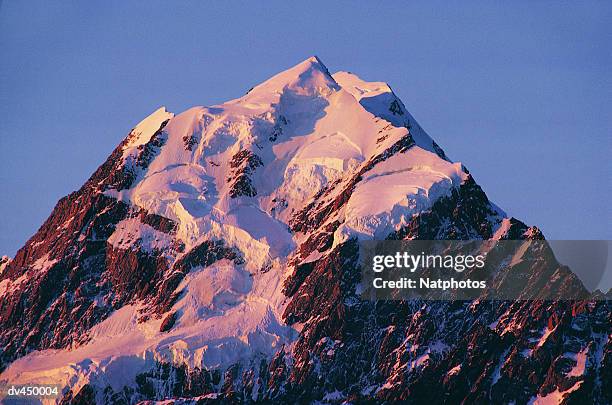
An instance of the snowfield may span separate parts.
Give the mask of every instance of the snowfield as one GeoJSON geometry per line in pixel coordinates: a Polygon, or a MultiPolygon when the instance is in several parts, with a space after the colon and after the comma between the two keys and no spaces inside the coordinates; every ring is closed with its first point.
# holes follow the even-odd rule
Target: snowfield
{"type": "MultiPolygon", "coordinates": [[[[448,195],[451,189],[460,185],[468,177],[461,169],[461,163],[453,164],[441,159],[437,155],[415,146],[402,155],[395,155],[366,172],[363,179],[358,185],[349,200],[346,210],[346,222],[337,232],[346,238],[356,235],[376,239],[381,239],[408,223],[412,215],[427,210],[438,198],[448,195]]],[[[344,238],[338,238],[338,242],[344,238]]]]}

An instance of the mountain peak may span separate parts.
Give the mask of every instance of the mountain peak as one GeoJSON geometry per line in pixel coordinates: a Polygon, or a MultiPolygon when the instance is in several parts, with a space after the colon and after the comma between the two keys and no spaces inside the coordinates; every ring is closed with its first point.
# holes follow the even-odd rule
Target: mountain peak
{"type": "MultiPolygon", "coordinates": [[[[0,380],[23,385],[58,383],[64,402],[94,403],[164,401],[187,396],[181,403],[208,397],[219,402],[325,402],[356,398],[357,402],[398,401],[411,391],[418,403],[430,382],[440,387],[438,399],[529,402],[529,396],[553,388],[548,379],[515,379],[516,366],[542,370],[542,358],[568,357],[560,368],[556,359],[544,373],[565,386],[594,386],[595,377],[610,372],[601,360],[608,350],[604,334],[582,333],[579,347],[575,325],[605,325],[610,313],[604,305],[582,313],[579,307],[505,303],[491,306],[478,301],[470,305],[433,301],[426,308],[399,300],[377,305],[360,294],[360,240],[534,238],[542,233],[506,216],[493,204],[460,163],[451,163],[437,144],[425,133],[385,82],[366,82],[354,74],[339,72],[332,77],[320,59],[313,56],[261,83],[241,99],[209,107],[194,107],[174,115],[162,107],[136,125],[82,188],[60,200],[47,220],[14,258],[0,257],[0,380]],[[484,376],[474,390],[457,390],[471,373],[484,376]],[[486,359],[456,355],[469,353],[474,341],[486,359]],[[433,334],[428,329],[447,314],[452,317],[433,334]],[[580,358],[582,363],[568,374],[566,365],[580,358]],[[555,345],[545,341],[554,329],[555,345]],[[489,327],[473,328],[474,321],[489,327]]],[[[604,403],[607,398],[591,397],[594,403],[604,403]]]]}
{"type": "Polygon", "coordinates": [[[297,65],[305,64],[304,63],[318,64],[324,68],[325,69],[327,69],[323,63],[318,56],[314,55],[312,55],[297,65]]]}
{"type": "Polygon", "coordinates": [[[331,76],[327,68],[323,62],[315,55],[309,57],[303,61],[284,71],[278,74],[273,77],[284,76],[288,77],[293,76],[298,76],[309,73],[318,72],[331,76]]]}
{"type": "Polygon", "coordinates": [[[312,56],[290,68],[277,74],[260,84],[254,87],[248,94],[248,98],[263,96],[275,93],[282,93],[287,90],[300,95],[317,96],[315,95],[328,94],[341,88],[331,75],[327,68],[317,56],[312,56]]]}

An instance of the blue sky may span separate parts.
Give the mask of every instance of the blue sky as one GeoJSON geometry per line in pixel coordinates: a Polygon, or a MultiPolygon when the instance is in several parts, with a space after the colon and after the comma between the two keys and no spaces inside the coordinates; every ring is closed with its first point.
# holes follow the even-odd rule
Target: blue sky
{"type": "Polygon", "coordinates": [[[137,122],[163,104],[176,113],[195,105],[210,105],[240,96],[250,87],[316,53],[331,71],[350,70],[365,79],[387,81],[423,127],[443,147],[451,158],[464,163],[491,199],[511,215],[540,227],[549,239],[610,239],[610,166],[612,39],[611,2],[421,2],[305,2],[301,5],[276,2],[126,2],[9,2],[0,5],[0,184],[0,254],[13,255],[46,219],[58,199],[81,186],[137,122]]]}

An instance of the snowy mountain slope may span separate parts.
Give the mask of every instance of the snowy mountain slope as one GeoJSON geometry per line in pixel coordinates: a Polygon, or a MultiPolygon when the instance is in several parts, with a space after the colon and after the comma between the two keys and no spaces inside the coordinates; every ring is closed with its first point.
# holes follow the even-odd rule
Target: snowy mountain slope
{"type": "MultiPolygon", "coordinates": [[[[466,367],[488,376],[490,365],[471,363],[460,370],[455,363],[441,374],[420,374],[441,368],[466,350],[460,337],[494,332],[476,328],[475,320],[514,326],[522,310],[536,312],[537,329],[550,312],[578,311],[571,308],[527,308],[507,303],[496,308],[458,304],[446,326],[438,324],[450,304],[388,304],[356,303],[356,239],[412,238],[431,239],[541,238],[538,228],[525,226],[493,205],[460,163],[453,163],[416,122],[386,83],[366,82],[347,72],[333,74],[314,56],[260,84],[238,99],[210,107],[195,107],[174,116],[162,107],[138,124],[82,188],[61,200],[40,230],[0,272],[0,348],[0,379],[17,383],[54,381],[65,387],[65,401],[114,402],[199,396],[215,393],[225,398],[321,400],[327,395],[398,399],[433,378],[465,378],[466,367]],[[416,371],[406,377],[407,367],[416,371]]],[[[609,339],[601,337],[601,327],[583,338],[579,346],[596,345],[603,354],[609,352],[609,339]]],[[[523,348],[520,336],[515,340],[493,341],[495,358],[523,348]]],[[[507,398],[535,395],[545,385],[541,382],[500,394],[507,398]]],[[[581,370],[600,373],[604,363],[602,357],[581,370]]],[[[599,306],[588,315],[598,322],[605,310],[599,306]]],[[[568,388],[555,381],[544,388],[547,392],[568,388]]],[[[497,365],[498,382],[504,375],[504,367],[497,365]]]]}

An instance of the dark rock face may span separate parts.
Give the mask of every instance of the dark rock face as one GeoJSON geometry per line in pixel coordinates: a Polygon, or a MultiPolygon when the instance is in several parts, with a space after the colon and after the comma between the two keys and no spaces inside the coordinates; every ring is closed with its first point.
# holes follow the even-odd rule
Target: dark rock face
{"type": "Polygon", "coordinates": [[[272,132],[268,138],[269,142],[275,142],[278,138],[280,136],[283,134],[283,129],[287,124],[288,126],[288,121],[283,115],[279,115],[279,116],[274,125],[272,129],[272,132]]]}
{"type": "Polygon", "coordinates": [[[176,312],[171,312],[165,317],[160,326],[160,332],[166,332],[170,330],[174,325],[177,319],[177,315],[176,312]]]}
{"type": "Polygon", "coordinates": [[[23,355],[34,349],[64,347],[76,342],[86,330],[97,323],[125,301],[125,297],[114,297],[112,285],[112,270],[107,273],[106,263],[113,257],[105,241],[114,230],[114,225],[129,214],[129,209],[126,205],[99,193],[95,194],[89,189],[82,190],[61,200],[50,217],[35,236],[21,249],[6,270],[0,275],[0,279],[18,280],[24,276],[28,282],[17,283],[0,303],[0,323],[4,326],[0,332],[0,344],[5,348],[0,355],[0,369],[17,356],[23,355]],[[104,305],[96,305],[94,298],[99,295],[105,295],[104,305]],[[105,273],[111,276],[105,283],[99,283],[105,273]]]}
{"type": "Polygon", "coordinates": [[[160,232],[168,234],[175,234],[177,226],[175,222],[169,219],[162,216],[156,214],[150,213],[143,209],[139,210],[139,218],[141,223],[148,225],[160,232]]]}
{"type": "Polygon", "coordinates": [[[257,191],[252,184],[251,175],[256,168],[263,165],[261,158],[249,150],[242,150],[234,155],[230,162],[230,167],[233,169],[232,174],[227,181],[231,184],[230,197],[235,198],[241,196],[247,196],[252,197],[257,195],[257,191]]]}
{"type": "Polygon", "coordinates": [[[142,299],[156,294],[155,288],[168,270],[168,265],[165,259],[161,256],[141,251],[129,249],[128,250],[116,249],[111,246],[107,246],[106,251],[105,271],[101,279],[107,282],[112,287],[113,303],[115,307],[119,307],[132,300],[142,299]]]}
{"type": "MultiPolygon", "coordinates": [[[[168,304],[178,297],[174,290],[191,265],[209,263],[223,257],[239,260],[235,252],[222,246],[222,242],[205,242],[175,265],[180,271],[169,276],[170,266],[160,251],[147,251],[137,242],[126,249],[119,249],[107,243],[117,224],[124,219],[134,218],[160,232],[173,236],[177,225],[170,219],[128,205],[104,194],[107,188],[127,188],[138,173],[135,168],[144,167],[163,145],[165,121],[148,143],[141,148],[135,166],[125,167],[120,164],[124,147],[130,139],[130,134],[81,188],[60,200],[49,217],[34,236],[17,253],[0,274],[0,281],[9,280],[13,283],[0,302],[0,363],[1,371],[13,360],[34,350],[66,347],[87,342],[87,330],[103,320],[115,310],[131,302],[150,298],[159,316],[168,304]]],[[[183,248],[179,243],[168,248],[180,253],[183,248]]]]}
{"type": "Polygon", "coordinates": [[[96,402],[96,393],[95,388],[88,384],[86,384],[75,394],[71,391],[65,394],[59,404],[85,405],[91,404],[96,402]]]}
{"type": "Polygon", "coordinates": [[[540,301],[426,302],[421,301],[363,302],[354,293],[357,254],[355,242],[350,241],[333,250],[329,255],[309,265],[307,276],[300,267],[288,282],[291,286],[299,276],[300,288],[293,287],[287,291],[293,297],[285,312],[286,321],[303,323],[303,329],[293,352],[293,368],[284,383],[283,400],[320,400],[326,392],[342,391],[344,398],[356,401],[405,401],[409,403],[526,403],[536,395],[544,396],[556,390],[565,391],[580,382],[579,388],[570,393],[566,402],[609,403],[611,396],[602,389],[602,381],[609,381],[610,344],[608,337],[611,324],[609,301],[553,302],[540,301]],[[592,354],[584,376],[568,376],[568,371],[578,363],[571,357],[584,350],[592,354]],[[371,386],[378,387],[373,392],[368,391],[371,386]]]}
{"type": "Polygon", "coordinates": [[[183,138],[183,142],[186,150],[191,151],[192,151],[194,146],[198,143],[198,138],[193,135],[189,136],[184,136],[183,138]]]}

